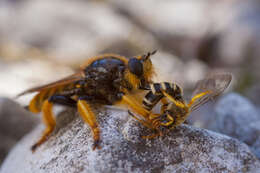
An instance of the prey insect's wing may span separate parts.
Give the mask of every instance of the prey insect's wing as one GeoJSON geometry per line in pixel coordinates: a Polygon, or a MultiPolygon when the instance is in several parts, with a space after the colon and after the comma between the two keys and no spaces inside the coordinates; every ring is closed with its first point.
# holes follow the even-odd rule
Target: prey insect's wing
{"type": "Polygon", "coordinates": [[[232,75],[230,74],[214,74],[210,76],[197,82],[195,89],[192,95],[192,98],[197,95],[204,92],[205,94],[200,97],[193,102],[190,108],[191,112],[192,111],[196,109],[210,100],[213,99],[222,93],[229,85],[231,81],[232,77],[232,75]]]}
{"type": "Polygon", "coordinates": [[[56,87],[63,85],[65,85],[75,81],[79,80],[83,78],[83,75],[81,71],[80,71],[76,73],[66,77],[60,80],[52,82],[52,83],[47,84],[40,86],[36,86],[38,87],[31,88],[17,95],[17,97],[19,97],[26,94],[39,91],[56,87]]]}

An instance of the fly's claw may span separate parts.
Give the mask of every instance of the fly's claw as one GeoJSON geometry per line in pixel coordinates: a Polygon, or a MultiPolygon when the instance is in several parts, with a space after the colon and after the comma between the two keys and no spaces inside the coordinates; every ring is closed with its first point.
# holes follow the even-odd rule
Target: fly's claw
{"type": "Polygon", "coordinates": [[[92,148],[94,151],[97,147],[97,149],[101,149],[100,143],[101,145],[101,140],[95,140],[92,146],[92,148]]]}

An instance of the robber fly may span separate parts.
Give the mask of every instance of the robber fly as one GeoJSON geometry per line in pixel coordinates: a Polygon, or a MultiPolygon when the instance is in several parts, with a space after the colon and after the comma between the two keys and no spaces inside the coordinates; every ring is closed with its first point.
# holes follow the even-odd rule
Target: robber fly
{"type": "Polygon", "coordinates": [[[150,85],[150,90],[145,96],[143,100],[143,106],[146,110],[151,111],[158,102],[162,102],[160,114],[155,114],[151,113],[147,116],[134,115],[130,110],[129,113],[132,116],[145,126],[149,128],[157,131],[158,132],[144,138],[152,138],[164,134],[164,131],[167,131],[181,124],[186,120],[190,113],[198,108],[210,100],[213,99],[219,95],[227,88],[231,81],[232,77],[230,74],[215,74],[197,82],[195,89],[190,100],[187,103],[183,98],[183,91],[178,85],[166,82],[160,83],[155,83],[150,85]]]}
{"type": "Polygon", "coordinates": [[[18,95],[19,96],[34,92],[38,92],[29,103],[29,110],[34,113],[42,112],[43,121],[46,126],[46,128],[42,136],[30,149],[34,152],[41,144],[45,142],[53,131],[56,125],[56,122],[52,110],[54,104],[59,104],[67,106],[77,107],[79,114],[90,127],[93,134],[94,144],[92,149],[100,148],[100,131],[98,123],[91,107],[92,104],[111,105],[123,104],[128,106],[132,110],[137,113],[144,116],[148,114],[148,111],[137,104],[137,100],[131,93],[135,91],[146,90],[149,85],[152,81],[154,70],[150,57],[156,53],[156,51],[146,53],[147,54],[129,58],[123,56],[112,54],[106,54],[91,58],[81,66],[79,71],[76,73],[67,77],[49,84],[29,89],[18,95]]]}

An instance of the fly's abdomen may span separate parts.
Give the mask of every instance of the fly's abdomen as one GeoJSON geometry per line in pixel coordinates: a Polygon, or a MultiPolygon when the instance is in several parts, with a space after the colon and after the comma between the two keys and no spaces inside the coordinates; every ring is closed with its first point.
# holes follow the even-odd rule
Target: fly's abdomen
{"type": "Polygon", "coordinates": [[[64,91],[64,90],[68,90],[73,87],[74,84],[73,83],[71,84],[63,85],[47,89],[41,91],[33,97],[33,98],[30,102],[29,106],[29,110],[34,113],[38,113],[41,112],[41,109],[44,101],[50,98],[52,95],[60,93],[64,91]]]}

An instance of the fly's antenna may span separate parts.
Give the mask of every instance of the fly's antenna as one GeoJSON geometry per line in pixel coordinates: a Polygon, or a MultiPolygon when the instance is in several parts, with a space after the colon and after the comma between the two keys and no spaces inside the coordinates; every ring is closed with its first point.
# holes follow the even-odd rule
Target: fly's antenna
{"type": "Polygon", "coordinates": [[[158,50],[155,50],[151,52],[150,55],[154,55],[157,51],[158,50]]]}
{"type": "Polygon", "coordinates": [[[144,56],[144,60],[147,60],[150,56],[155,54],[157,51],[158,50],[153,50],[155,51],[149,52],[145,55],[144,56]]]}

